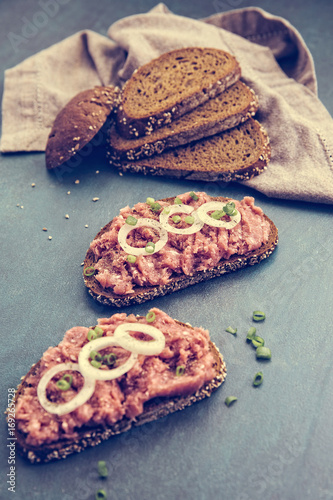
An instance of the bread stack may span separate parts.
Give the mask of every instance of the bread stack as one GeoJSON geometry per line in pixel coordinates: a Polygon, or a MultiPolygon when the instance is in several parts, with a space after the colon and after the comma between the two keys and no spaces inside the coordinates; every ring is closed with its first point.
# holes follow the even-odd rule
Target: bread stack
{"type": "Polygon", "coordinates": [[[228,53],[217,49],[191,47],[172,51],[164,54],[138,69],[126,83],[121,96],[114,125],[110,128],[108,155],[111,164],[117,167],[120,171],[141,172],[145,174],[164,175],[193,180],[216,181],[247,180],[263,172],[267,167],[270,157],[270,147],[268,135],[260,123],[253,118],[259,106],[257,97],[250,88],[240,81],[241,69],[236,59],[228,53]]]}

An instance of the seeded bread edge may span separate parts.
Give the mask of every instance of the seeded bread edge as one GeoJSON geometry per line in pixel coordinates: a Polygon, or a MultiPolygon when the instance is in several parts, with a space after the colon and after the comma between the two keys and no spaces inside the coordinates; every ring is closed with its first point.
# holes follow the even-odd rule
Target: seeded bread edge
{"type": "Polygon", "coordinates": [[[149,138],[152,136],[146,136],[146,142],[139,146],[125,150],[119,149],[112,144],[112,135],[117,133],[115,125],[110,129],[110,131],[107,143],[108,148],[107,152],[107,156],[111,164],[121,168],[121,161],[133,161],[152,156],[156,154],[161,154],[164,150],[178,147],[203,138],[211,136],[237,126],[241,123],[254,116],[258,109],[259,105],[257,97],[251,89],[250,90],[254,99],[240,112],[229,116],[222,120],[218,119],[213,116],[210,122],[202,124],[194,123],[190,129],[176,133],[171,132],[168,136],[162,137],[154,141],[149,138]]]}
{"type": "MultiPolygon", "coordinates": [[[[58,442],[38,447],[33,447],[26,444],[24,434],[15,427],[16,448],[19,454],[28,460],[33,464],[43,463],[66,458],[71,454],[78,453],[89,447],[93,447],[110,438],[115,435],[118,435],[143,424],[157,420],[177,411],[180,411],[209,396],[222,384],[226,376],[226,367],[223,357],[218,348],[212,341],[209,341],[209,347],[214,357],[216,373],[215,377],[192,395],[167,398],[156,398],[144,404],[144,412],[137,417],[133,419],[124,418],[118,422],[111,426],[104,427],[86,428],[79,432],[79,437],[75,440],[62,440],[58,442]]],[[[29,376],[38,370],[40,361],[37,361],[23,378],[17,389],[15,397],[15,403],[28,385],[26,381],[29,376]]],[[[183,322],[177,321],[178,324],[186,326],[183,322]]],[[[192,325],[186,324],[187,328],[192,325]]]]}
{"type": "MultiPolygon", "coordinates": [[[[84,282],[90,295],[101,304],[120,307],[143,303],[150,300],[187,288],[187,287],[243,268],[250,265],[254,265],[259,263],[270,256],[273,252],[278,242],[278,231],[274,223],[264,214],[265,219],[270,223],[270,232],[268,242],[264,244],[258,249],[250,252],[245,255],[237,255],[232,256],[228,259],[222,259],[217,266],[206,270],[199,271],[191,275],[177,275],[171,278],[170,282],[164,285],[157,286],[141,287],[138,286],[136,291],[130,294],[124,295],[120,295],[114,294],[111,290],[103,289],[97,280],[92,276],[88,277],[83,274],[84,282]]],[[[94,254],[89,248],[84,263],[84,268],[94,265],[94,254]]],[[[96,236],[95,240],[107,231],[112,222],[111,220],[96,236]]],[[[212,200],[226,202],[229,198],[219,197],[212,197],[212,200]]],[[[174,198],[168,198],[163,201],[168,201],[173,202],[174,198]]]]}

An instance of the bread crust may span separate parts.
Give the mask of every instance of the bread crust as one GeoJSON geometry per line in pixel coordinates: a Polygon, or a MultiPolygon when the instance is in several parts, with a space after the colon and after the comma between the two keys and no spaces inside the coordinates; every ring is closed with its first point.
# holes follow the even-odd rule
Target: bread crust
{"type": "MultiPolygon", "coordinates": [[[[24,434],[15,427],[16,448],[19,454],[34,464],[50,462],[54,460],[63,459],[74,453],[78,453],[87,448],[95,446],[115,435],[121,434],[133,428],[158,419],[185,408],[211,395],[223,382],[226,376],[226,367],[223,357],[218,348],[212,341],[209,341],[209,347],[214,357],[214,366],[216,374],[213,379],[202,387],[194,394],[187,396],[180,396],[169,398],[156,398],[151,400],[144,404],[144,412],[134,419],[124,418],[114,424],[115,425],[104,427],[86,427],[78,432],[79,437],[75,440],[64,439],[52,444],[47,444],[40,447],[30,446],[26,444],[24,434]]],[[[27,380],[30,375],[37,372],[41,361],[33,365],[18,387],[14,400],[15,404],[20,396],[28,386],[27,380]]],[[[184,323],[177,321],[178,324],[184,325],[184,323]]],[[[186,327],[191,327],[188,323],[186,327]]]]}
{"type": "MultiPolygon", "coordinates": [[[[134,292],[124,295],[117,295],[110,289],[103,289],[102,287],[93,275],[88,277],[83,274],[84,282],[91,296],[101,304],[120,307],[143,303],[150,300],[184,289],[191,285],[211,279],[243,268],[247,266],[256,264],[269,257],[273,252],[278,242],[278,231],[274,223],[264,214],[265,219],[270,223],[270,231],[268,242],[262,245],[259,249],[249,252],[245,255],[234,255],[227,259],[222,259],[217,266],[206,270],[199,271],[190,275],[174,275],[167,284],[158,286],[152,286],[144,287],[136,286],[134,292]]],[[[93,252],[89,249],[84,260],[84,268],[94,266],[95,260],[93,252]]],[[[94,237],[97,239],[108,230],[113,221],[111,221],[94,237]]],[[[223,197],[211,197],[215,201],[227,202],[230,199],[223,197]]],[[[173,204],[175,197],[162,200],[173,204]]]]}
{"type": "Polygon", "coordinates": [[[71,159],[98,134],[116,108],[120,98],[120,91],[117,87],[109,86],[97,86],[92,89],[85,90],[74,96],[58,114],[55,119],[47,142],[45,154],[46,168],[53,169],[62,165],[71,159]]]}
{"type": "Polygon", "coordinates": [[[177,147],[221,132],[234,127],[254,116],[258,109],[259,105],[258,99],[253,90],[240,81],[238,81],[215,99],[211,99],[198,108],[191,111],[179,119],[173,121],[170,125],[158,129],[151,134],[137,139],[124,139],[118,133],[115,125],[111,127],[108,139],[108,158],[112,164],[119,166],[121,161],[133,161],[149,157],[156,154],[161,154],[164,150],[177,147]]]}
{"type": "Polygon", "coordinates": [[[249,180],[265,171],[267,169],[271,156],[271,148],[269,138],[267,133],[263,126],[256,120],[250,117],[245,122],[232,129],[227,130],[219,134],[213,135],[174,149],[166,151],[161,154],[134,161],[111,162],[120,172],[141,173],[148,175],[164,176],[209,182],[215,182],[219,181],[224,182],[249,180]],[[224,165],[223,161],[219,161],[219,150],[215,150],[214,141],[221,140],[219,147],[223,152],[224,139],[231,133],[239,133],[239,142],[241,145],[242,137],[242,128],[253,127],[256,135],[253,141],[253,146],[252,151],[256,151],[256,156],[247,162],[246,166],[241,166],[242,159],[232,165],[231,169],[228,168],[228,164],[224,165]],[[211,157],[205,164],[200,151],[200,148],[211,153],[207,154],[211,157]],[[184,166],[184,156],[187,164],[187,166],[184,166]],[[193,154],[194,147],[198,152],[193,154]],[[183,157],[178,157],[180,151],[183,157]],[[260,147],[256,143],[258,142],[260,147]]]}
{"type": "MultiPolygon", "coordinates": [[[[139,68],[126,83],[122,94],[122,98],[117,115],[117,125],[119,133],[124,137],[129,138],[137,137],[148,135],[154,130],[172,121],[181,116],[222,92],[238,80],[241,75],[241,69],[236,59],[229,53],[216,49],[190,47],[188,48],[178,49],[164,54],[139,68]],[[152,68],[162,62],[177,59],[177,56],[196,57],[204,58],[206,53],[216,54],[216,58],[226,58],[228,70],[216,70],[216,76],[211,78],[208,87],[202,87],[199,91],[194,85],[191,91],[187,91],[184,97],[178,101],[174,101],[170,104],[166,103],[160,106],[159,111],[154,111],[138,117],[131,110],[131,99],[129,95],[137,84],[138,77],[148,72],[152,68]]],[[[174,95],[174,89],[170,89],[170,93],[174,95]]],[[[174,73],[177,79],[177,69],[174,73]]]]}

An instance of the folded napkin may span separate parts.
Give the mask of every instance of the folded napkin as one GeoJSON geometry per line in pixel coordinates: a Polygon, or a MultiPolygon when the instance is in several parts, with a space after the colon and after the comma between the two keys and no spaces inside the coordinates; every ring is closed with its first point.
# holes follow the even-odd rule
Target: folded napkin
{"type": "Polygon", "coordinates": [[[271,140],[272,156],[268,169],[263,174],[243,183],[271,197],[327,203],[333,203],[333,120],[317,96],[317,83],[312,57],[301,36],[289,22],[281,18],[273,16],[259,8],[246,8],[218,14],[202,20],[196,20],[176,15],[170,12],[164,4],[159,4],[147,14],[134,15],[118,21],[110,26],[107,38],[88,30],[82,31],[27,59],[12,69],[6,69],[2,111],[2,129],[1,152],[32,151],[43,151],[56,114],[73,96],[82,90],[98,85],[123,85],[137,67],[167,51],[180,47],[195,46],[215,47],[232,53],[240,63],[243,81],[254,89],[259,98],[260,106],[257,118],[266,129],[271,140]]]}

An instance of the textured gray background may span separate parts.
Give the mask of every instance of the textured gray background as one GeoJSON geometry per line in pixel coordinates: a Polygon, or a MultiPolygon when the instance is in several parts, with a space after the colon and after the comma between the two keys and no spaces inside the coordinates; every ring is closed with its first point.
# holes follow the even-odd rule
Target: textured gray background
{"type": "MultiPolygon", "coordinates": [[[[168,197],[193,189],[240,198],[250,193],[279,228],[280,244],[274,255],[261,265],[199,285],[155,301],[155,305],[180,320],[208,328],[212,338],[222,351],[228,366],[228,377],[222,388],[209,399],[182,412],[132,431],[65,461],[33,467],[16,456],[16,499],[91,500],[98,488],[104,487],[112,500],[156,499],[291,500],[328,500],[333,498],[332,307],[332,207],[271,199],[237,184],[222,185],[151,178],[133,175],[120,176],[108,168],[102,151],[83,159],[80,165],[60,178],[45,170],[43,154],[0,155],[1,181],[1,263],[2,369],[0,407],[5,410],[8,388],[15,387],[20,378],[50,345],[56,345],[70,326],[95,324],[97,317],[109,316],[115,311],[92,302],[83,285],[80,264],[93,237],[123,206],[145,200],[147,196],[168,197]],[[245,339],[253,309],[264,309],[268,318],[257,328],[272,350],[272,362],[259,364],[245,339]],[[106,460],[111,471],[105,483],[96,477],[97,460],[106,460]],[[256,390],[251,385],[254,374],[260,370],[264,372],[264,384],[256,390]],[[224,404],[225,396],[238,395],[238,402],[228,409],[224,404]],[[229,324],[239,329],[236,337],[223,331],[229,324]],[[96,204],[91,201],[94,196],[101,198],[96,204]]],[[[82,29],[89,28],[105,35],[111,23],[125,16],[147,11],[157,3],[152,0],[120,1],[58,0],[58,11],[39,29],[16,48],[10,43],[9,32],[20,36],[27,20],[37,19],[41,7],[38,1],[2,0],[0,4],[0,94],[3,89],[3,71],[42,49],[82,29]]],[[[254,5],[286,18],[301,32],[313,55],[318,78],[319,97],[333,115],[333,77],[332,34],[333,2],[326,0],[260,0],[170,1],[166,5],[175,13],[197,18],[232,9],[254,5]]],[[[7,426],[2,418],[0,498],[12,498],[7,490],[8,455],[7,426]]],[[[122,311],[145,314],[151,303],[122,311]]]]}

